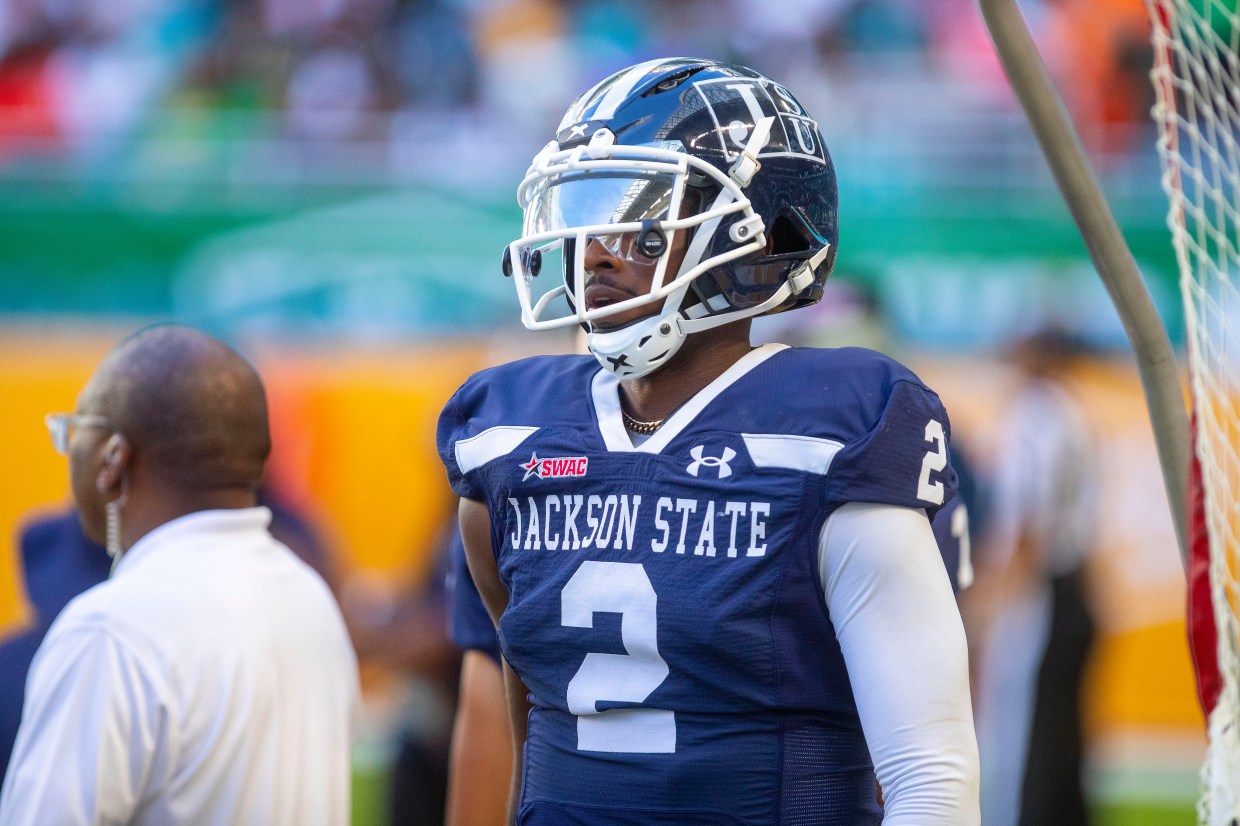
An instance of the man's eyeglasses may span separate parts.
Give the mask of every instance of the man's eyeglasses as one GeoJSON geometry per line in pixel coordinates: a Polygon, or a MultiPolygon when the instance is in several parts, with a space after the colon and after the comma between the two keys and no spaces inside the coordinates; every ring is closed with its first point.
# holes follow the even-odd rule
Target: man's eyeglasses
{"type": "Polygon", "coordinates": [[[45,422],[49,430],[54,448],[60,454],[67,455],[73,432],[78,428],[89,427],[97,427],[114,428],[111,420],[103,416],[88,414],[64,413],[53,413],[45,415],[45,422]]]}

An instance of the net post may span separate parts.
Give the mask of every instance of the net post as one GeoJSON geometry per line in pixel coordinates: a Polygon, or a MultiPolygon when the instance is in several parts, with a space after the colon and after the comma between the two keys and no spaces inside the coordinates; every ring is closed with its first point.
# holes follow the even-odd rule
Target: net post
{"type": "Polygon", "coordinates": [[[983,16],[1006,74],[1020,102],[1097,269],[1116,308],[1134,353],[1153,429],[1182,564],[1187,566],[1187,488],[1191,452],[1188,416],[1174,352],[1165,327],[1154,306],[1139,271],[1110,210],[1066,110],[1049,77],[1026,24],[1014,0],[979,0],[983,16]]]}

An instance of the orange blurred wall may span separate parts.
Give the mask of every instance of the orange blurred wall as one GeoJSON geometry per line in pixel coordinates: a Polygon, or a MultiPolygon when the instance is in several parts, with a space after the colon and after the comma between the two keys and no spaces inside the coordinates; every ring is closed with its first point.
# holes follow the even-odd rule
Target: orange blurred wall
{"type": "Polygon", "coordinates": [[[31,335],[6,334],[0,341],[0,430],[5,434],[8,447],[8,471],[0,476],[0,629],[10,629],[27,618],[17,544],[20,525],[30,514],[58,509],[68,499],[67,461],[53,451],[42,417],[48,412],[73,411],[78,393],[98,361],[117,338],[105,333],[87,336],[75,335],[65,330],[50,330],[31,335]]]}

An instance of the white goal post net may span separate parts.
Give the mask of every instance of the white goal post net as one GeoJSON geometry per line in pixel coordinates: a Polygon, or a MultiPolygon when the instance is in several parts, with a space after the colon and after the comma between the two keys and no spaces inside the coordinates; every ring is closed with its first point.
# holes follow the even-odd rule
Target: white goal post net
{"type": "MultiPolygon", "coordinates": [[[[1203,772],[1199,820],[1203,826],[1231,826],[1240,822],[1240,646],[1240,341],[1240,16],[1240,0],[1145,0],[1153,22],[1154,67],[1152,77],[1158,97],[1153,114],[1158,126],[1163,185],[1170,199],[1169,223],[1178,263],[1185,311],[1194,424],[1194,449],[1202,504],[1189,530],[1199,536],[1191,543],[1202,577],[1190,608],[1190,625],[1203,703],[1209,715],[1209,749],[1203,772]]],[[[1194,561],[1190,561],[1189,583],[1192,590],[1194,561]]]]}

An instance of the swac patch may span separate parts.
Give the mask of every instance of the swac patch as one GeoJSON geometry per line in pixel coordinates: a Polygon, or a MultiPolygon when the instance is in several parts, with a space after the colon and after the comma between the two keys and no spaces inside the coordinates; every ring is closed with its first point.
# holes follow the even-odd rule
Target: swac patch
{"type": "Polygon", "coordinates": [[[753,126],[763,117],[774,117],[775,121],[768,142],[756,157],[792,157],[825,163],[817,123],[807,115],[790,93],[781,86],[767,80],[752,78],[713,78],[693,83],[694,87],[712,116],[720,146],[726,157],[731,160],[744,149],[753,126]]]}
{"type": "Polygon", "coordinates": [[[533,476],[540,478],[584,477],[587,471],[588,457],[539,458],[536,453],[532,453],[531,460],[518,466],[525,471],[523,481],[533,476]]]}

